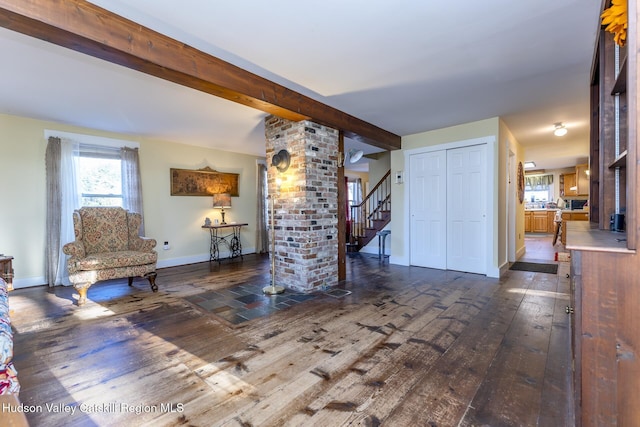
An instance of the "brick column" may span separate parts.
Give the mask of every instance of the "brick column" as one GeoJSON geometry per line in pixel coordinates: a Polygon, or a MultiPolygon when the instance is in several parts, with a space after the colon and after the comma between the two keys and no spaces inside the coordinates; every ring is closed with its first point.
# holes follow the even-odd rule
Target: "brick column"
{"type": "MultiPolygon", "coordinates": [[[[308,121],[294,122],[274,116],[265,118],[266,153],[268,176],[268,191],[275,199],[275,260],[276,284],[295,291],[311,292],[323,286],[335,286],[338,282],[338,207],[337,168],[339,131],[308,121]],[[289,169],[282,173],[272,166],[272,156],[284,148],[290,153],[291,161],[289,169]]],[[[271,249],[271,218],[268,224],[271,249]]]]}

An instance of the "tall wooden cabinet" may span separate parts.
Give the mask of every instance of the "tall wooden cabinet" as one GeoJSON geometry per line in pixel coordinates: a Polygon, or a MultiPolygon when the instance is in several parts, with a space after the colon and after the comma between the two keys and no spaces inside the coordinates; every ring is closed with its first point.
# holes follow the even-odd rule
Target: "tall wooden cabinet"
{"type": "Polygon", "coordinates": [[[628,30],[626,46],[621,48],[615,46],[612,34],[602,31],[597,42],[591,88],[590,213],[590,222],[568,222],[567,227],[567,248],[571,250],[571,306],[566,309],[572,316],[572,346],[574,361],[574,388],[576,425],[591,426],[640,426],[640,406],[637,401],[640,390],[640,258],[637,253],[639,224],[637,216],[640,206],[640,186],[637,168],[638,153],[637,131],[639,127],[638,106],[639,97],[638,78],[638,0],[628,0],[628,30]],[[626,218],[626,232],[610,231],[609,219],[613,213],[624,213],[626,218]]]}

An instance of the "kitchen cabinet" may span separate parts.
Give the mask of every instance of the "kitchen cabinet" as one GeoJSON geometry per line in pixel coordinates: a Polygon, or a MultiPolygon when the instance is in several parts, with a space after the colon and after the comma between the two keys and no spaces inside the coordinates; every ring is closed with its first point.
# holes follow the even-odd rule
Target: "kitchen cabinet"
{"type": "Polygon", "coordinates": [[[576,176],[575,180],[577,189],[577,195],[582,196],[582,195],[587,196],[589,195],[589,184],[590,184],[588,172],[589,170],[588,164],[582,164],[576,166],[576,176]]]}
{"type": "Polygon", "coordinates": [[[554,222],[556,211],[555,209],[543,209],[539,210],[525,210],[525,232],[546,233],[555,233],[555,224],[554,222]]]}
{"type": "Polygon", "coordinates": [[[563,183],[562,188],[563,192],[563,196],[588,196],[590,183],[589,175],[587,173],[589,170],[588,164],[581,164],[575,166],[575,173],[571,173],[563,174],[563,183]]]}
{"type": "Polygon", "coordinates": [[[578,194],[577,190],[573,187],[576,187],[576,173],[569,173],[563,175],[564,177],[564,196],[577,196],[578,194]]]}
{"type": "Polygon", "coordinates": [[[555,217],[556,211],[554,210],[550,210],[548,211],[547,212],[547,233],[555,233],[555,217]]]}
{"type": "Polygon", "coordinates": [[[547,210],[541,211],[534,211],[532,218],[532,232],[541,233],[547,233],[547,210]]]}

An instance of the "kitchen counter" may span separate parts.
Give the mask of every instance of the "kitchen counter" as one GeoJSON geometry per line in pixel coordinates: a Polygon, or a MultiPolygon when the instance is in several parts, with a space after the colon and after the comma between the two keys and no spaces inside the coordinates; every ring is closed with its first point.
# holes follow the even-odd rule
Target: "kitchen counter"
{"type": "MultiPolygon", "coordinates": [[[[558,208],[525,208],[525,212],[546,211],[552,211],[554,212],[558,210],[558,208]]],[[[589,213],[589,210],[577,209],[562,209],[562,212],[571,212],[575,213],[580,212],[589,213]]]]}

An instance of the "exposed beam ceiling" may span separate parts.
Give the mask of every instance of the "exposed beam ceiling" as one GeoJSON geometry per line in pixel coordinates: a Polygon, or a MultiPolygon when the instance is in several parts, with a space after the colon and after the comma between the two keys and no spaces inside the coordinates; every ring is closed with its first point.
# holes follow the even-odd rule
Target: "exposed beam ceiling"
{"type": "Polygon", "coordinates": [[[0,26],[170,81],[295,121],[308,119],[343,131],[347,137],[387,150],[399,149],[401,144],[400,137],[376,126],[238,67],[85,1],[75,0],[33,0],[17,2],[9,0],[0,0],[0,26]]]}

